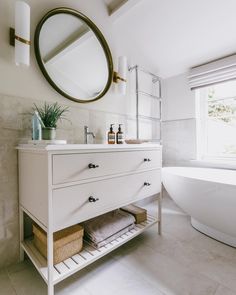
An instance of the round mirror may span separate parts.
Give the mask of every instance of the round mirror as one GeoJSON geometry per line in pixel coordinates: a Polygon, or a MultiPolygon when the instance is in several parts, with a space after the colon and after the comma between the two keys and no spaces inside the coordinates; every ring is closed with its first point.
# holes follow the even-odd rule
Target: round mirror
{"type": "Polygon", "coordinates": [[[38,64],[45,77],[54,89],[67,98],[77,102],[91,102],[100,99],[108,90],[112,82],[113,74],[113,64],[110,50],[105,39],[100,31],[93,22],[84,15],[75,10],[67,8],[57,8],[47,13],[37,26],[35,34],[35,53],[38,64]]]}

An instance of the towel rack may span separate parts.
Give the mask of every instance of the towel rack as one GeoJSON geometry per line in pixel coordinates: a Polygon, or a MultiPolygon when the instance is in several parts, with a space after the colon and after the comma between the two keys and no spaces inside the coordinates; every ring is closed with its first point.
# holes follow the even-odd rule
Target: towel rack
{"type": "Polygon", "coordinates": [[[150,139],[150,141],[158,141],[161,143],[161,138],[162,138],[161,134],[161,130],[162,110],[162,99],[161,82],[161,78],[158,76],[144,69],[137,65],[134,66],[129,68],[129,72],[135,71],[135,79],[136,107],[136,138],[140,140],[140,132],[139,123],[140,119],[145,119],[155,121],[159,123],[160,127],[160,137],[158,140],[156,139],[150,139]],[[152,98],[157,99],[159,102],[159,117],[157,118],[149,116],[140,115],[140,95],[143,95],[152,98]],[[140,71],[148,75],[152,76],[152,83],[158,83],[159,89],[159,96],[154,95],[150,93],[140,90],[139,83],[139,73],[140,71]]]}

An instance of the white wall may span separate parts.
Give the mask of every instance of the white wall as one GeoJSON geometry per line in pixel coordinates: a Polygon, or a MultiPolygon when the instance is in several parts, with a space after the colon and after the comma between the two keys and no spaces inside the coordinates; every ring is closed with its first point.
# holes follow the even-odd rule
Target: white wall
{"type": "Polygon", "coordinates": [[[163,80],[163,121],[176,120],[191,119],[196,117],[195,104],[195,95],[194,91],[191,91],[188,85],[187,73],[179,75],[163,80]]]}
{"type": "Polygon", "coordinates": [[[190,165],[189,160],[195,159],[196,155],[196,110],[195,93],[189,89],[187,77],[187,73],[186,73],[163,80],[163,121],[162,125],[163,147],[163,155],[164,165],[170,166],[173,165],[190,165]]]}

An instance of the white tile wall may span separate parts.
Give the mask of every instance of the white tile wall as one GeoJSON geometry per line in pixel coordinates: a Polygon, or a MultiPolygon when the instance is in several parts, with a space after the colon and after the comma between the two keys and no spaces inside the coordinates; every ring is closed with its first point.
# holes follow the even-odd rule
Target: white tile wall
{"type": "Polygon", "coordinates": [[[179,165],[189,165],[189,160],[195,159],[196,155],[196,119],[187,119],[185,120],[180,120],[163,122],[162,125],[163,150],[163,154],[164,166],[179,165]]]}

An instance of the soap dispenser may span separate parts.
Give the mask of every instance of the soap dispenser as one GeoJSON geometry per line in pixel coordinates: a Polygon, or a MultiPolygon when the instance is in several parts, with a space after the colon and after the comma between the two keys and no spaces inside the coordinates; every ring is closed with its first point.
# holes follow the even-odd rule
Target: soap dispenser
{"type": "Polygon", "coordinates": [[[119,124],[118,132],[116,134],[116,143],[119,144],[123,144],[124,142],[124,134],[121,129],[121,126],[124,124],[119,124]]]}
{"type": "Polygon", "coordinates": [[[110,127],[110,131],[108,133],[108,144],[115,144],[116,139],[115,138],[115,132],[113,130],[113,125],[115,124],[111,124],[110,127]]]}

